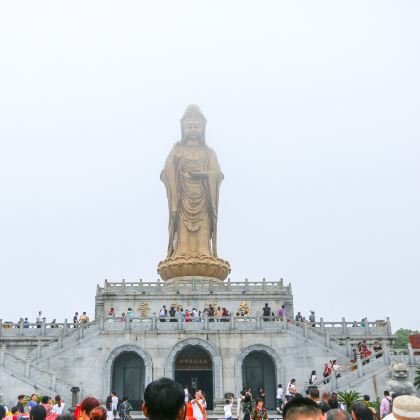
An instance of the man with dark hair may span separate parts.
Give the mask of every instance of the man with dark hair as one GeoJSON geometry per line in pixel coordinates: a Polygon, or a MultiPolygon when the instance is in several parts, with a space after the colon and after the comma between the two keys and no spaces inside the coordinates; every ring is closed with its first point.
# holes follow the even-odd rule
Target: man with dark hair
{"type": "Polygon", "coordinates": [[[184,399],[184,392],[182,386],[170,379],[166,378],[162,378],[150,383],[146,388],[144,392],[144,402],[142,408],[144,415],[151,420],[182,420],[185,418],[186,410],[184,399]]]}
{"type": "Polygon", "coordinates": [[[371,410],[367,407],[365,403],[360,401],[352,404],[352,409],[351,413],[353,420],[374,420],[375,418],[371,410]]]}
{"type": "Polygon", "coordinates": [[[283,410],[283,420],[303,420],[310,419],[321,420],[325,420],[325,416],[322,412],[318,404],[310,399],[306,398],[295,398],[286,404],[283,410]]]}
{"type": "Polygon", "coordinates": [[[24,395],[19,395],[18,398],[18,404],[17,402],[16,407],[19,413],[24,413],[24,395]]]}
{"type": "Polygon", "coordinates": [[[321,404],[319,389],[316,387],[310,387],[309,390],[309,396],[311,400],[315,402],[319,405],[321,404]]]}
{"type": "Polygon", "coordinates": [[[332,409],[327,412],[326,415],[326,420],[352,420],[352,418],[350,414],[345,410],[344,410],[337,408],[336,409],[332,409]]]}

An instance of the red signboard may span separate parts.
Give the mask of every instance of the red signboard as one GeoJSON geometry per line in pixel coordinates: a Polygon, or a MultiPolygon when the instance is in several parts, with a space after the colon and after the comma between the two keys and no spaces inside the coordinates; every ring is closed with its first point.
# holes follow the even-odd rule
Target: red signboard
{"type": "Polygon", "coordinates": [[[409,337],[410,345],[411,343],[412,348],[416,350],[420,350],[420,334],[411,334],[409,337]]]}

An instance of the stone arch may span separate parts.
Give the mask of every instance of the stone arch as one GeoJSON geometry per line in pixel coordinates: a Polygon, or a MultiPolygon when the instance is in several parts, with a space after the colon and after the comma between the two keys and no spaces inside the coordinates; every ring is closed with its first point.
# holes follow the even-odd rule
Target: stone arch
{"type": "Polygon", "coordinates": [[[140,347],[132,345],[122,345],[122,346],[115,348],[108,356],[105,362],[104,367],[103,374],[104,372],[104,378],[102,394],[104,401],[111,391],[111,381],[113,365],[118,356],[125,352],[134,352],[143,359],[144,363],[145,371],[145,387],[153,380],[153,367],[152,360],[150,356],[145,350],[140,347]]]}
{"type": "Polygon", "coordinates": [[[174,369],[175,359],[180,351],[189,346],[200,346],[210,354],[213,364],[213,372],[214,394],[214,398],[223,398],[223,383],[222,376],[223,378],[222,369],[223,369],[221,356],[217,348],[211,343],[205,340],[197,338],[189,338],[180,341],[170,350],[166,358],[165,367],[165,376],[169,378],[174,378],[175,374],[174,369]]]}
{"type": "Polygon", "coordinates": [[[235,360],[234,370],[235,378],[235,389],[239,390],[243,389],[244,384],[242,382],[242,365],[245,358],[247,356],[252,352],[262,352],[269,356],[272,360],[275,366],[275,379],[276,383],[283,382],[282,367],[282,363],[280,358],[277,352],[271,347],[266,345],[260,344],[255,344],[257,345],[252,345],[245,348],[240,351],[235,360]]]}

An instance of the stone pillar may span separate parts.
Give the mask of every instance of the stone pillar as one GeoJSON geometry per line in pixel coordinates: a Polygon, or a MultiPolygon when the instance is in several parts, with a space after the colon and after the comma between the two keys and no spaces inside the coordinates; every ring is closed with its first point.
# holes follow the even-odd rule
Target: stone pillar
{"type": "Polygon", "coordinates": [[[248,279],[246,277],[245,279],[245,291],[247,292],[249,289],[248,279]]]}
{"type": "Polygon", "coordinates": [[[392,331],[390,319],[389,317],[386,317],[387,331],[388,336],[391,336],[392,335],[392,331]]]}
{"type": "Polygon", "coordinates": [[[68,324],[68,320],[67,317],[64,321],[64,325],[63,332],[66,333],[67,333],[69,327],[68,324]]]}
{"type": "Polygon", "coordinates": [[[42,318],[41,331],[41,335],[46,335],[46,318],[42,318]]]}
{"type": "Polygon", "coordinates": [[[370,336],[371,334],[371,330],[369,326],[369,323],[366,317],[365,318],[365,325],[366,335],[370,336]]]}
{"type": "Polygon", "coordinates": [[[263,291],[266,291],[266,279],[264,278],[263,277],[262,282],[263,291]]]}
{"type": "Polygon", "coordinates": [[[357,353],[357,362],[356,360],[357,366],[357,370],[358,376],[359,378],[363,376],[363,365],[361,360],[360,355],[361,354],[357,353]]]}
{"type": "Polygon", "coordinates": [[[51,390],[55,392],[56,385],[56,381],[57,377],[55,373],[53,375],[52,373],[51,382],[51,390]]]}
{"type": "Polygon", "coordinates": [[[348,333],[347,330],[347,326],[346,322],[345,317],[342,317],[342,332],[344,336],[345,337],[346,337],[348,333]]]}
{"type": "Polygon", "coordinates": [[[415,365],[416,363],[415,358],[414,351],[410,342],[408,344],[408,348],[409,364],[411,365],[415,365]]]}
{"type": "Polygon", "coordinates": [[[180,315],[178,315],[177,320],[177,328],[178,330],[182,330],[182,316],[180,315]]]}
{"type": "Polygon", "coordinates": [[[31,360],[30,356],[28,356],[26,357],[25,366],[25,376],[28,378],[30,378],[30,372],[31,360]]]}
{"type": "Polygon", "coordinates": [[[6,345],[1,345],[0,348],[0,366],[4,366],[4,362],[6,349],[6,345]]]}
{"type": "Polygon", "coordinates": [[[385,366],[390,364],[390,359],[389,354],[388,347],[386,342],[383,342],[382,349],[384,361],[385,366]]]}
{"type": "Polygon", "coordinates": [[[288,326],[287,318],[288,317],[284,316],[283,315],[282,320],[283,325],[282,325],[284,330],[287,330],[288,326]]]}
{"type": "Polygon", "coordinates": [[[322,334],[325,334],[325,326],[323,318],[321,316],[320,321],[320,327],[322,334]]]}
{"type": "Polygon", "coordinates": [[[58,340],[58,348],[61,349],[63,345],[63,339],[62,335],[59,335],[58,340]]]}
{"type": "Polygon", "coordinates": [[[3,330],[3,321],[4,320],[0,319],[0,337],[2,336],[3,330]]]}
{"type": "Polygon", "coordinates": [[[257,329],[261,329],[261,318],[259,314],[260,313],[257,313],[256,318],[256,327],[257,329]]]}
{"type": "Polygon", "coordinates": [[[304,337],[308,337],[308,324],[309,323],[305,322],[303,324],[304,337]]]}
{"type": "Polygon", "coordinates": [[[230,313],[230,329],[233,330],[235,329],[235,318],[234,314],[230,313]]]}
{"type": "Polygon", "coordinates": [[[105,327],[105,319],[103,315],[102,317],[101,315],[99,324],[100,326],[100,330],[103,331],[105,327]]]}
{"type": "Polygon", "coordinates": [[[330,348],[330,334],[327,332],[325,332],[324,338],[325,346],[328,348],[330,348]]]}
{"type": "Polygon", "coordinates": [[[143,281],[141,278],[139,281],[139,293],[142,294],[143,292],[143,281]]]}
{"type": "Polygon", "coordinates": [[[207,313],[203,315],[204,325],[204,329],[207,330],[209,329],[209,322],[207,313]]]}
{"type": "Polygon", "coordinates": [[[336,373],[334,369],[333,368],[331,372],[332,386],[332,390],[336,390],[338,387],[337,382],[337,378],[336,373]]]}
{"type": "Polygon", "coordinates": [[[157,279],[156,289],[159,293],[161,289],[161,284],[160,279],[157,279]]]}
{"type": "Polygon", "coordinates": [[[74,412],[77,404],[78,404],[78,394],[80,390],[80,388],[78,387],[73,387],[71,388],[72,398],[72,406],[71,411],[74,412]]]}
{"type": "Polygon", "coordinates": [[[124,329],[127,330],[129,330],[131,325],[130,320],[131,319],[127,316],[126,315],[125,320],[124,329]]]}
{"type": "Polygon", "coordinates": [[[41,344],[40,340],[38,340],[36,350],[36,357],[37,359],[41,357],[41,344]]]}
{"type": "Polygon", "coordinates": [[[346,341],[346,347],[347,355],[349,358],[352,357],[352,350],[351,343],[349,338],[347,338],[346,341]]]}
{"type": "Polygon", "coordinates": [[[80,341],[83,337],[84,333],[84,324],[79,324],[79,339],[80,341]]]}
{"type": "Polygon", "coordinates": [[[227,283],[227,289],[230,293],[231,289],[231,280],[232,279],[228,278],[227,283]]]}
{"type": "Polygon", "coordinates": [[[157,318],[156,313],[153,313],[151,322],[152,320],[151,328],[153,331],[157,329],[157,318]]]}

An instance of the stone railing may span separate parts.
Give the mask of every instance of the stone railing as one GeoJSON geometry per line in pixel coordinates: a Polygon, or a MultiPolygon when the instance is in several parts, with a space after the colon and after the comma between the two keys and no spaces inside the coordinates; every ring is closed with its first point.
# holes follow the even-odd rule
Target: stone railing
{"type": "MultiPolygon", "coordinates": [[[[14,336],[18,335],[23,336],[35,337],[40,336],[59,336],[67,333],[70,329],[74,327],[74,324],[70,323],[66,320],[62,323],[48,323],[44,321],[41,323],[24,323],[23,320],[17,323],[8,322],[4,322],[0,319],[0,337],[14,336]]],[[[77,324],[78,326],[84,324],[77,324]]]]}
{"type": "Polygon", "coordinates": [[[178,282],[165,282],[159,279],[155,282],[145,282],[141,280],[137,282],[130,282],[123,280],[120,282],[110,282],[106,279],[103,287],[97,286],[97,296],[104,294],[114,293],[119,294],[153,294],[157,293],[162,294],[170,294],[182,292],[219,293],[234,292],[232,293],[263,292],[274,292],[278,294],[292,295],[292,289],[291,284],[284,285],[283,280],[277,281],[268,281],[264,279],[261,281],[250,281],[247,279],[237,282],[233,282],[229,279],[223,282],[216,280],[211,280],[204,278],[185,278],[178,282]]]}
{"type": "Polygon", "coordinates": [[[33,363],[30,357],[23,359],[7,351],[5,346],[0,346],[0,368],[5,368],[9,374],[26,383],[42,391],[46,391],[61,395],[63,399],[69,403],[71,400],[71,385],[58,378],[55,373],[40,368],[35,364],[33,363]]]}

